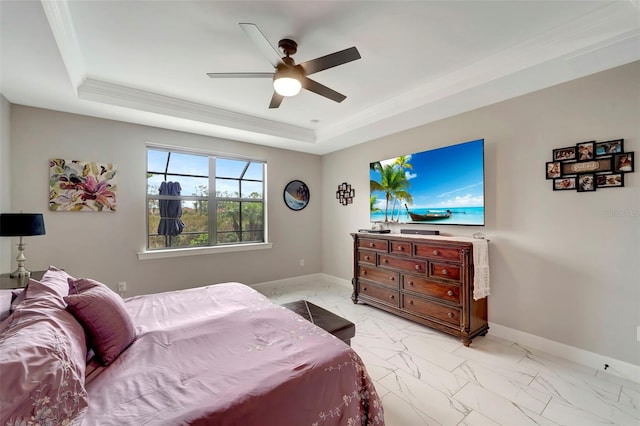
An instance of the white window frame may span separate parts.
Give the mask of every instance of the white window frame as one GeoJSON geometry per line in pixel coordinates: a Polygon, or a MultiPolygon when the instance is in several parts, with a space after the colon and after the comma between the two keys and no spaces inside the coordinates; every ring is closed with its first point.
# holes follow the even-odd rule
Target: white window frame
{"type": "MultiPolygon", "coordinates": [[[[145,174],[149,172],[148,155],[148,150],[158,150],[189,155],[199,155],[209,157],[209,178],[210,186],[208,206],[210,212],[215,211],[217,199],[215,192],[215,158],[220,158],[232,160],[258,162],[263,164],[263,192],[262,197],[264,226],[263,230],[264,236],[264,242],[256,242],[221,244],[195,247],[177,247],[154,249],[148,249],[149,227],[149,197],[147,184],[145,187],[145,248],[137,253],[139,260],[142,260],[212,254],[217,253],[240,252],[267,249],[271,249],[273,244],[269,242],[268,235],[267,161],[265,159],[217,153],[195,149],[147,143],[145,150],[145,174]]],[[[215,225],[209,227],[209,242],[216,239],[215,225]]],[[[209,221],[215,221],[216,215],[209,216],[209,221]]],[[[241,197],[236,201],[243,201],[241,197]]],[[[187,198],[191,196],[183,196],[187,198]]]]}

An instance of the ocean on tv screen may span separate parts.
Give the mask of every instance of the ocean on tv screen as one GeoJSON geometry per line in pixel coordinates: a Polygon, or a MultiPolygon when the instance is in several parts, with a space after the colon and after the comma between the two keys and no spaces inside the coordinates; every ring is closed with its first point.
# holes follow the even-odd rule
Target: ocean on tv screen
{"type": "MultiPolygon", "coordinates": [[[[392,220],[390,211],[387,218],[387,222],[398,223],[422,223],[430,225],[435,224],[452,225],[450,224],[467,225],[484,225],[484,207],[442,208],[443,207],[433,208],[420,208],[416,209],[410,208],[412,213],[421,214],[437,213],[438,214],[446,214],[448,209],[451,213],[450,217],[437,217],[432,220],[418,221],[414,221],[404,208],[399,212],[396,210],[392,220]]],[[[376,223],[385,222],[384,212],[377,212],[370,215],[370,221],[376,223]]]]}

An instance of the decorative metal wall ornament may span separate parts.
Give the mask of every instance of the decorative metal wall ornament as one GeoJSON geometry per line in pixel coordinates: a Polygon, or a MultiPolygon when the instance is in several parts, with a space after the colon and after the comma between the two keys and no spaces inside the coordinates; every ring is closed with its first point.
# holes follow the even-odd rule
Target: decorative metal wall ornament
{"type": "Polygon", "coordinates": [[[340,204],[345,205],[353,203],[353,199],[355,196],[355,191],[350,184],[343,182],[342,184],[338,185],[338,189],[336,193],[336,198],[340,204]]]}
{"type": "Polygon", "coordinates": [[[580,192],[591,192],[599,188],[624,187],[624,174],[634,172],[634,152],[624,152],[623,145],[624,138],[602,142],[591,141],[579,143],[574,146],[552,150],[552,161],[546,163],[546,178],[552,180],[554,190],[576,190],[580,192]]]}

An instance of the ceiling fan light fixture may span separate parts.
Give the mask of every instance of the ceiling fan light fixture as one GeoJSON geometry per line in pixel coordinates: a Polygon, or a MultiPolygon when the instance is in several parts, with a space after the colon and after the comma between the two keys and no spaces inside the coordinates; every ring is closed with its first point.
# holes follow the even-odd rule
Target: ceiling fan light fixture
{"type": "Polygon", "coordinates": [[[275,90],[279,95],[287,97],[297,95],[301,89],[301,84],[299,71],[292,67],[287,66],[283,64],[284,65],[279,66],[274,75],[273,85],[275,90]]]}
{"type": "Polygon", "coordinates": [[[274,79],[273,83],[274,89],[278,94],[285,97],[297,95],[301,89],[301,85],[300,81],[296,78],[290,77],[281,77],[274,79]]]}

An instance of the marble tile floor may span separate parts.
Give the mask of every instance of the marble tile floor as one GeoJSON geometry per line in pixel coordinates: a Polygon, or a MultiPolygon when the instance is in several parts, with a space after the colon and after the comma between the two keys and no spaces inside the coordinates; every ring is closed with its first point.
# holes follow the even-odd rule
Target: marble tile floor
{"type": "Polygon", "coordinates": [[[472,426],[477,425],[619,425],[640,426],[640,384],[590,368],[492,336],[490,329],[487,336],[474,339],[470,347],[464,347],[458,339],[366,305],[353,305],[350,287],[319,278],[306,278],[279,284],[261,284],[254,287],[278,304],[305,299],[356,323],[356,335],[351,345],[363,360],[382,399],[387,426],[456,425],[472,426]]]}

